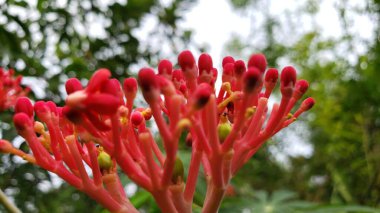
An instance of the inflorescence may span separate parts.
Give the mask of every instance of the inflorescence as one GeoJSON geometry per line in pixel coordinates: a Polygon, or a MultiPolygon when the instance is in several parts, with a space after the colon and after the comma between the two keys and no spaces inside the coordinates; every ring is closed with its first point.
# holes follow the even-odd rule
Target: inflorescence
{"type": "Polygon", "coordinates": [[[28,161],[56,174],[73,186],[87,194],[112,212],[138,212],[129,200],[125,193],[117,172],[117,166],[134,182],[152,194],[162,212],[191,212],[196,183],[201,165],[206,176],[208,187],[202,212],[217,212],[230,180],[245,163],[249,160],[266,141],[278,132],[292,123],[304,112],[310,109],[314,104],[314,99],[306,98],[292,114],[292,109],[301,98],[308,88],[308,82],[304,80],[296,80],[296,70],[290,66],[284,67],[280,75],[277,69],[267,67],[266,57],[261,54],[255,54],[250,57],[248,63],[228,56],[223,59],[222,85],[219,90],[214,89],[218,73],[213,66],[212,58],[208,54],[202,53],[197,62],[190,51],[184,51],[177,56],[180,69],[174,69],[169,59],[160,61],[157,74],[152,68],[141,68],[137,78],[126,78],[122,84],[116,79],[112,79],[110,71],[106,69],[101,69],[95,72],[85,88],[76,77],[69,79],[65,85],[68,96],[63,107],[59,107],[53,102],[38,101],[33,104],[28,98],[18,98],[15,108],[14,124],[18,132],[28,143],[32,153],[24,153],[5,140],[0,140],[0,151],[17,155],[28,161]],[[184,178],[184,168],[178,152],[181,134],[187,134],[185,143],[191,147],[191,161],[188,170],[188,176],[184,178]],[[281,102],[274,104],[269,113],[267,102],[280,77],[281,102]],[[163,149],[158,145],[151,131],[145,123],[153,117],[157,125],[163,145],[163,149]],[[149,107],[145,108],[135,107],[134,102],[139,87],[149,107]],[[91,167],[91,172],[86,170],[85,166],[91,167]]]}
{"type": "Polygon", "coordinates": [[[24,88],[21,85],[22,76],[19,76],[15,77],[14,75],[15,73],[13,69],[10,69],[7,71],[0,67],[0,112],[4,111],[12,107],[14,107],[16,101],[18,97],[26,96],[29,92],[30,90],[28,87],[24,88]]]}

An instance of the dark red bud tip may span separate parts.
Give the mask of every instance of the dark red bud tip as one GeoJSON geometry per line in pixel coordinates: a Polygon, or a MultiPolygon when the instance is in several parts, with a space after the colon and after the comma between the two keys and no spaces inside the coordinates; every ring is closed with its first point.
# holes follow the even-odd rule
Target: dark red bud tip
{"type": "Polygon", "coordinates": [[[34,126],[33,125],[32,121],[26,113],[21,112],[16,114],[15,115],[13,118],[13,122],[15,127],[18,131],[22,131],[26,129],[28,126],[30,127],[34,126]]]}
{"type": "Polygon", "coordinates": [[[67,106],[64,106],[62,109],[62,115],[68,119],[70,121],[75,124],[77,124],[81,122],[83,118],[83,115],[78,111],[67,106]]]}
{"type": "Polygon", "coordinates": [[[17,99],[15,106],[15,113],[17,113],[22,112],[26,114],[31,118],[33,117],[34,113],[33,105],[29,99],[30,98],[25,97],[21,97],[17,99]]]}
{"type": "Polygon", "coordinates": [[[131,77],[129,78],[127,78],[124,80],[123,87],[125,93],[132,93],[130,92],[135,93],[137,90],[137,80],[135,78],[131,77]]]}
{"type": "Polygon", "coordinates": [[[296,79],[296,71],[294,67],[290,66],[285,66],[287,67],[284,67],[281,73],[281,87],[289,87],[289,86],[293,87],[295,85],[296,79]]]}
{"type": "Polygon", "coordinates": [[[135,112],[132,112],[131,116],[130,120],[131,118],[131,122],[134,126],[138,126],[143,122],[144,118],[141,112],[137,111],[133,111],[135,112]]]}
{"type": "Polygon", "coordinates": [[[88,85],[86,90],[87,90],[88,93],[92,93],[100,89],[101,89],[102,85],[108,81],[108,79],[111,75],[110,71],[107,69],[99,69],[94,73],[89,81],[88,85]]]}
{"type": "Polygon", "coordinates": [[[279,75],[278,70],[274,68],[269,68],[271,69],[268,69],[265,75],[265,82],[270,83],[276,84],[275,83],[277,82],[279,75]]]}
{"type": "Polygon", "coordinates": [[[302,79],[302,80],[297,81],[295,86],[295,90],[301,94],[302,96],[305,92],[306,93],[307,90],[309,86],[309,83],[305,80],[302,79]]]}
{"type": "Polygon", "coordinates": [[[183,71],[186,71],[186,69],[191,68],[193,67],[195,63],[195,59],[193,55],[189,50],[184,50],[186,51],[182,51],[178,56],[178,63],[183,71]]]}
{"type": "Polygon", "coordinates": [[[308,98],[307,98],[302,102],[301,107],[306,111],[312,108],[315,104],[315,100],[311,97],[310,97],[308,98]]]}
{"type": "Polygon", "coordinates": [[[253,54],[249,59],[248,64],[248,68],[253,67],[255,67],[261,71],[261,73],[264,73],[266,69],[267,64],[266,57],[262,54],[253,54]]]}
{"type": "Polygon", "coordinates": [[[207,73],[209,73],[213,67],[213,64],[212,59],[210,55],[206,53],[202,53],[204,54],[201,54],[198,60],[199,75],[200,74],[201,74],[205,71],[207,73]]]}
{"type": "Polygon", "coordinates": [[[195,92],[194,91],[195,106],[198,110],[199,109],[206,105],[213,91],[210,85],[206,83],[202,83],[200,84],[199,84],[195,92]]]}
{"type": "Polygon", "coordinates": [[[234,65],[235,71],[236,76],[240,76],[243,75],[246,70],[246,67],[244,61],[240,60],[236,60],[238,61],[235,61],[234,65]]]}
{"type": "Polygon", "coordinates": [[[244,87],[244,92],[248,93],[252,92],[261,84],[262,78],[262,74],[259,69],[254,67],[249,67],[251,68],[248,68],[247,72],[245,72],[243,77],[244,87]]]}
{"type": "Polygon", "coordinates": [[[71,78],[65,83],[65,87],[67,94],[70,94],[83,89],[83,88],[80,81],[76,78],[71,78]]]}
{"type": "Polygon", "coordinates": [[[185,142],[188,147],[192,147],[193,140],[192,137],[191,133],[187,133],[189,134],[186,136],[185,142]]]}
{"type": "Polygon", "coordinates": [[[222,62],[222,66],[223,68],[225,64],[230,63],[235,63],[235,62],[234,58],[230,56],[225,56],[227,57],[224,57],[222,62]]]}
{"type": "Polygon", "coordinates": [[[84,104],[85,104],[87,108],[97,111],[100,114],[104,114],[111,115],[116,113],[118,108],[121,104],[120,99],[112,95],[101,93],[96,93],[98,94],[89,95],[87,99],[85,100],[84,104]]]}
{"type": "Polygon", "coordinates": [[[156,76],[153,69],[149,68],[143,68],[139,71],[138,76],[138,81],[139,85],[143,92],[148,92],[155,88],[159,87],[158,86],[156,78],[156,76]]]}
{"type": "Polygon", "coordinates": [[[159,62],[158,69],[158,73],[161,75],[165,74],[170,75],[172,74],[172,63],[168,60],[164,59],[159,62]]]}
{"type": "Polygon", "coordinates": [[[235,72],[235,68],[233,63],[228,63],[224,65],[223,70],[223,75],[229,76],[233,76],[235,72]]]}

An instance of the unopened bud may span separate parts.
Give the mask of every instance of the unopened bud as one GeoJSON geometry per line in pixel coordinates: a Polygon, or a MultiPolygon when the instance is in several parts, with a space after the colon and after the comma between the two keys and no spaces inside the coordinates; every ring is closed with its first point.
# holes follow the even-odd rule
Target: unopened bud
{"type": "Polygon", "coordinates": [[[131,117],[130,119],[132,124],[136,127],[138,126],[143,122],[144,118],[141,112],[137,111],[135,111],[131,113],[131,117]]]}
{"type": "Polygon", "coordinates": [[[195,106],[193,106],[197,109],[200,109],[206,105],[213,91],[210,85],[206,83],[201,83],[197,88],[194,93],[195,106]]]}
{"type": "Polygon", "coordinates": [[[266,69],[267,64],[266,57],[262,54],[253,54],[249,59],[248,64],[248,68],[252,67],[256,67],[262,73],[264,73],[266,69]]]}
{"type": "Polygon", "coordinates": [[[172,72],[172,68],[173,68],[172,64],[169,60],[163,59],[165,60],[161,60],[158,65],[158,71],[159,75],[170,76],[171,76],[172,72]]]}
{"type": "Polygon", "coordinates": [[[94,73],[89,81],[88,85],[86,89],[86,90],[88,93],[92,93],[98,90],[100,90],[104,83],[105,84],[108,80],[108,79],[111,75],[110,71],[107,69],[99,69],[94,73]]]}
{"type": "Polygon", "coordinates": [[[17,113],[22,112],[26,114],[30,117],[32,118],[34,114],[34,111],[33,106],[29,98],[25,97],[21,97],[17,99],[15,106],[15,113],[17,113]]]}
{"type": "Polygon", "coordinates": [[[243,77],[244,87],[244,92],[249,93],[253,92],[254,90],[260,86],[262,79],[262,75],[258,68],[252,67],[250,67],[247,72],[245,72],[243,77]]]}
{"type": "Polygon", "coordinates": [[[235,61],[234,65],[235,75],[238,77],[242,76],[246,70],[246,67],[244,61],[240,60],[236,60],[238,61],[235,61]]]}
{"type": "Polygon", "coordinates": [[[212,59],[210,55],[206,53],[202,53],[204,54],[201,54],[198,60],[199,75],[201,75],[203,72],[210,73],[213,67],[213,64],[212,59]]]}
{"type": "Polygon", "coordinates": [[[65,84],[66,93],[69,95],[70,94],[83,89],[83,88],[80,81],[76,78],[71,78],[67,80],[65,84]]]}
{"type": "Polygon", "coordinates": [[[183,71],[185,71],[194,67],[195,63],[195,59],[193,55],[189,50],[184,50],[186,51],[182,51],[178,56],[178,63],[183,71]]]}
{"type": "Polygon", "coordinates": [[[98,93],[94,94],[90,94],[84,102],[86,108],[91,109],[96,111],[100,114],[104,114],[111,115],[116,113],[118,108],[121,104],[120,99],[112,95],[107,94],[103,93],[98,93]]]}
{"type": "Polygon", "coordinates": [[[306,92],[309,86],[309,83],[305,80],[299,80],[298,82],[297,80],[294,91],[293,96],[294,97],[297,99],[301,98],[306,92]]]}
{"type": "Polygon", "coordinates": [[[227,121],[228,122],[221,123],[219,124],[217,129],[218,131],[218,135],[221,142],[223,142],[227,137],[230,133],[232,129],[231,124],[227,121]]]}
{"type": "Polygon", "coordinates": [[[108,170],[112,168],[113,164],[113,162],[109,154],[103,151],[100,151],[98,155],[98,156],[97,160],[98,158],[99,167],[103,170],[108,170]]]}
{"type": "Polygon", "coordinates": [[[311,97],[310,97],[306,99],[302,102],[301,107],[302,108],[306,111],[311,109],[315,104],[315,100],[311,97]]]}
{"type": "Polygon", "coordinates": [[[177,156],[176,158],[173,172],[172,177],[171,179],[174,184],[177,184],[182,182],[184,178],[184,167],[182,162],[180,158],[177,156]]]}
{"type": "Polygon", "coordinates": [[[33,127],[32,121],[28,115],[22,112],[15,114],[13,118],[13,122],[15,127],[18,131],[22,131],[26,129],[28,127],[33,127]]]}
{"type": "Polygon", "coordinates": [[[281,92],[283,97],[290,97],[293,93],[293,89],[296,82],[296,71],[293,67],[289,66],[288,66],[284,68],[281,73],[281,92]]]}
{"type": "Polygon", "coordinates": [[[223,58],[222,62],[222,66],[223,68],[225,64],[230,63],[235,63],[235,61],[233,57],[231,56],[227,56],[223,58]]]}

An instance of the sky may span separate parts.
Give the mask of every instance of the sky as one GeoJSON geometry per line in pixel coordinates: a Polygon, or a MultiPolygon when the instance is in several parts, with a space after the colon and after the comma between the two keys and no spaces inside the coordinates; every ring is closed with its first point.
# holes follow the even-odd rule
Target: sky
{"type": "MultiPolygon", "coordinates": [[[[209,0],[205,1],[198,1],[196,5],[187,13],[184,20],[179,26],[195,30],[193,40],[198,44],[206,44],[209,48],[209,53],[213,58],[214,66],[220,69],[221,60],[224,56],[226,44],[233,34],[242,37],[246,42],[251,40],[255,43],[261,43],[251,33],[251,29],[252,25],[260,25],[264,18],[258,13],[251,10],[244,10],[238,11],[232,7],[228,0],[209,0]]],[[[295,29],[291,27],[286,31],[288,40],[284,40],[284,42],[294,42],[289,34],[299,35],[312,30],[318,30],[324,38],[340,38],[343,32],[339,15],[336,9],[339,5],[339,0],[321,0],[319,11],[313,20],[307,16],[294,17],[297,25],[295,29]]],[[[273,139],[278,140],[286,134],[286,138],[282,140],[280,146],[271,146],[270,150],[280,162],[286,162],[287,156],[310,156],[313,150],[312,146],[307,142],[308,134],[307,128],[300,121],[291,128],[273,139]]],[[[263,10],[267,8],[272,16],[279,17],[283,22],[288,14],[297,14],[296,8],[306,6],[305,1],[289,0],[269,0],[262,4],[257,6],[256,10],[263,10]]],[[[371,40],[374,35],[374,27],[370,18],[367,16],[348,12],[349,22],[349,30],[355,34],[360,38],[367,40],[371,40]]],[[[346,1],[349,6],[361,8],[365,6],[361,0],[349,0],[346,1]]],[[[357,54],[364,53],[366,50],[364,45],[358,42],[357,46],[357,54]]],[[[281,66],[289,65],[280,62],[281,66]]],[[[352,60],[358,58],[352,55],[352,60]]],[[[356,60],[351,62],[356,64],[356,60]]],[[[293,39],[298,39],[294,36],[293,39]]],[[[348,53],[342,53],[349,55],[348,53]]]]}

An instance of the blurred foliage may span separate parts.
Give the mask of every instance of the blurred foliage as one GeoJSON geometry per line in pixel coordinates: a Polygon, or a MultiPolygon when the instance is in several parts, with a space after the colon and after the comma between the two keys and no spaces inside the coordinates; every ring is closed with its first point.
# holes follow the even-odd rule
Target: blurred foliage
{"type": "Polygon", "coordinates": [[[244,197],[239,197],[226,200],[223,205],[220,211],[222,213],[232,212],[236,212],[240,207],[240,211],[249,212],[256,213],[254,212],[267,213],[359,213],[377,213],[380,211],[373,208],[355,205],[319,205],[315,203],[310,202],[297,199],[297,194],[293,192],[284,190],[278,190],[270,194],[264,191],[259,191],[251,192],[251,194],[244,197]]]}
{"type": "MultiPolygon", "coordinates": [[[[174,56],[189,44],[192,34],[191,30],[178,27],[178,23],[195,1],[191,0],[175,0],[165,4],[157,0],[77,0],[57,1],[39,0],[33,1],[8,0],[0,2],[0,67],[14,68],[19,74],[29,78],[34,86],[38,84],[45,94],[35,94],[41,98],[54,101],[59,104],[62,102],[62,85],[69,77],[76,77],[85,82],[97,68],[105,67],[111,70],[113,76],[120,80],[133,74],[131,66],[138,64],[146,64],[155,65],[159,59],[174,56]],[[48,88],[41,88],[45,83],[48,88]]],[[[21,163],[17,157],[1,155],[0,168],[0,188],[13,198],[18,207],[24,212],[101,212],[102,208],[86,196],[67,185],[42,187],[50,182],[51,175],[32,165],[21,163]]],[[[11,140],[17,136],[11,122],[12,112],[7,111],[0,114],[1,138],[11,140]]],[[[135,196],[134,200],[141,200],[140,196],[135,196]]],[[[0,212],[5,211],[0,204],[0,212]]],[[[124,183],[128,182],[126,177],[124,183]]]]}
{"type": "MultiPolygon", "coordinates": [[[[280,20],[279,14],[274,15],[268,12],[268,2],[252,0],[244,1],[230,0],[232,6],[237,10],[248,10],[255,15],[252,20],[263,18],[263,22],[252,27],[254,35],[264,38],[259,41],[252,40],[250,35],[246,41],[243,36],[234,36],[226,47],[239,57],[246,57],[253,52],[264,52],[268,57],[268,66],[277,67],[282,63],[293,64],[300,72],[300,77],[310,81],[310,88],[306,95],[314,97],[317,103],[315,108],[304,118],[299,121],[303,124],[308,124],[310,137],[304,139],[313,145],[313,154],[309,157],[289,157],[289,163],[285,165],[277,161],[269,149],[263,149],[245,166],[235,179],[234,184],[238,191],[242,194],[258,189],[267,191],[275,197],[278,189],[285,188],[295,192],[300,199],[312,202],[324,203],[328,206],[304,211],[293,209],[289,212],[374,212],[374,210],[363,206],[380,207],[380,86],[378,82],[380,66],[380,2],[376,0],[369,0],[362,4],[354,4],[350,1],[335,1],[335,8],[338,13],[343,31],[342,36],[327,38],[322,35],[319,27],[315,25],[308,31],[301,29],[300,18],[307,16],[315,20],[320,7],[321,2],[310,0],[291,11],[287,11],[286,20],[280,20]],[[351,30],[353,19],[359,16],[370,17],[374,24],[375,31],[372,40],[361,38],[351,30]],[[292,19],[291,12],[298,14],[292,19]],[[251,177],[243,170],[250,171],[251,177]],[[367,51],[357,51],[364,47],[367,51]],[[245,2],[245,6],[241,6],[240,2],[245,2]],[[256,170],[260,174],[253,174],[256,170]]],[[[255,197],[262,203],[261,207],[248,200],[241,208],[253,208],[252,212],[286,212],[284,207],[271,211],[265,211],[265,204],[268,196],[260,193],[255,197]]],[[[284,205],[293,203],[284,200],[284,205]]]]}
{"type": "MultiPolygon", "coordinates": [[[[318,104],[306,117],[297,121],[309,126],[310,138],[304,138],[312,144],[314,150],[310,157],[289,157],[287,165],[278,161],[269,148],[279,141],[270,142],[247,163],[232,181],[231,186],[232,193],[223,204],[221,212],[239,212],[243,211],[258,212],[378,212],[380,204],[380,86],[378,82],[380,66],[380,0],[366,0],[364,7],[351,6],[346,0],[337,0],[336,5],[344,35],[340,37],[328,38],[322,36],[318,26],[314,26],[308,31],[299,28],[299,21],[306,16],[316,19],[322,3],[315,0],[304,1],[296,8],[283,16],[271,14],[269,9],[270,1],[260,0],[229,0],[237,11],[251,15],[254,21],[259,13],[263,21],[258,24],[252,20],[251,34],[246,37],[234,35],[226,47],[237,57],[246,57],[253,52],[264,52],[270,66],[276,67],[284,61],[294,64],[301,72],[301,77],[310,80],[310,88],[306,96],[314,96],[318,104]],[[375,36],[369,41],[361,38],[350,30],[352,13],[371,17],[375,25],[375,36]],[[366,47],[365,53],[357,53],[358,45],[366,47]]],[[[131,74],[131,66],[138,63],[156,64],[159,58],[175,55],[191,41],[191,31],[176,25],[182,18],[183,12],[191,6],[192,0],[175,0],[165,6],[154,0],[108,1],[110,2],[69,0],[64,3],[43,0],[31,1],[8,0],[0,5],[0,66],[15,67],[21,75],[37,77],[48,82],[46,98],[58,102],[63,101],[58,87],[69,77],[88,78],[97,67],[108,67],[119,80],[131,74]],[[148,34],[148,40],[140,40],[140,28],[146,20],[153,17],[155,27],[148,34]],[[154,45],[158,41],[168,45],[171,52],[166,55],[161,46],[154,45]],[[97,33],[90,32],[95,22],[101,25],[97,33]]],[[[50,183],[51,175],[31,165],[20,163],[18,158],[10,156],[1,156],[0,175],[0,187],[15,199],[17,206],[26,212],[104,212],[102,208],[83,194],[64,184],[46,191],[42,185],[50,183]]],[[[132,203],[146,212],[160,212],[151,196],[145,191],[139,189],[131,199],[132,203]]],[[[9,123],[12,112],[5,112],[0,115],[3,138],[12,139],[16,133],[9,123]]],[[[199,212],[205,193],[205,180],[200,176],[195,199],[194,212],[199,212]]],[[[180,156],[187,171],[190,156],[182,143],[180,156]]],[[[123,182],[128,184],[128,179],[124,176],[123,182]]]]}

